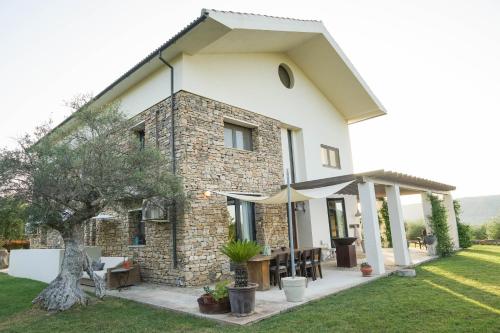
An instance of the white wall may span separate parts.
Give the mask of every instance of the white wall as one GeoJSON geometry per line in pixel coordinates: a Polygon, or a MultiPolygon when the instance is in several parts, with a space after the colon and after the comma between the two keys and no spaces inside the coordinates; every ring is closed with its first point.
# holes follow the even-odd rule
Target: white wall
{"type": "MultiPolygon", "coordinates": [[[[138,114],[170,96],[170,84],[171,80],[170,75],[170,70],[168,67],[164,66],[120,95],[116,100],[120,101],[120,109],[127,115],[132,117],[138,114]]],[[[180,90],[182,86],[182,57],[179,57],[170,63],[174,68],[174,93],[180,90]]]]}
{"type": "Polygon", "coordinates": [[[63,249],[23,249],[19,250],[12,250],[10,253],[10,258],[9,275],[16,277],[27,278],[48,283],[55,279],[59,273],[64,251],[63,249]]]}

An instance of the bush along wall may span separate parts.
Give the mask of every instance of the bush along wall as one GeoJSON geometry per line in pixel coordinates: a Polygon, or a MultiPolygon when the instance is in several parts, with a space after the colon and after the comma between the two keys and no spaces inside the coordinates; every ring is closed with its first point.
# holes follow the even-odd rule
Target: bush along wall
{"type": "Polygon", "coordinates": [[[451,240],[449,236],[449,230],[447,220],[447,213],[442,201],[435,195],[430,194],[428,197],[432,207],[432,214],[429,218],[432,230],[437,239],[437,244],[436,251],[439,256],[450,256],[453,252],[453,248],[451,240]]]}
{"type": "Polygon", "coordinates": [[[382,201],[382,205],[380,210],[379,213],[379,223],[383,223],[385,228],[385,239],[389,248],[392,248],[392,238],[390,224],[389,214],[387,200],[386,202],[385,197],[382,201]]]}
{"type": "Polygon", "coordinates": [[[468,248],[472,246],[472,230],[470,226],[462,223],[461,222],[460,216],[461,212],[461,207],[459,201],[455,200],[454,199],[453,204],[456,218],[458,231],[459,242],[459,246],[462,248],[468,248]]]}

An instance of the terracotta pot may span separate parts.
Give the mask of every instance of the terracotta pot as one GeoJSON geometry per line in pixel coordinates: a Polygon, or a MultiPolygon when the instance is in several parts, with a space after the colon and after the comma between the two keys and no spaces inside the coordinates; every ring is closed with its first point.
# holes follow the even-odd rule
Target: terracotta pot
{"type": "Polygon", "coordinates": [[[123,263],[123,268],[125,269],[129,269],[131,266],[130,260],[129,262],[128,260],[123,263]]]}
{"type": "Polygon", "coordinates": [[[206,314],[221,314],[228,313],[231,311],[229,299],[228,297],[220,299],[217,303],[211,295],[205,294],[198,298],[197,300],[199,307],[200,312],[206,314]]]}
{"type": "Polygon", "coordinates": [[[372,267],[361,267],[362,276],[367,277],[367,276],[371,276],[372,271],[373,271],[372,267]]]}

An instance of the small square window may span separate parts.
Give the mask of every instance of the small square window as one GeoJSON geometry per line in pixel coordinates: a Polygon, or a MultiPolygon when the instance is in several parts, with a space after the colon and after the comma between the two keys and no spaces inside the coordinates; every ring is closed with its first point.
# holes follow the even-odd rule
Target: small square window
{"type": "Polygon", "coordinates": [[[324,145],[321,145],[321,158],[323,166],[340,169],[340,164],[339,149],[337,148],[332,147],[324,145]]]}
{"type": "Polygon", "coordinates": [[[252,129],[228,123],[224,123],[224,141],[225,147],[229,148],[233,148],[252,151],[252,129]]]}

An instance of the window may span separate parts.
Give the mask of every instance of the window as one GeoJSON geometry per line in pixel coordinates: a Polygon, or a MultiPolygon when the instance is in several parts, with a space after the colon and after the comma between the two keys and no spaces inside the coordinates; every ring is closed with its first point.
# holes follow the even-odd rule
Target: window
{"type": "Polygon", "coordinates": [[[227,202],[227,208],[229,213],[230,219],[230,223],[229,227],[230,233],[230,237],[233,237],[239,240],[244,240],[255,241],[256,239],[255,215],[254,210],[254,203],[239,200],[228,197],[227,202]]]}
{"type": "Polygon", "coordinates": [[[139,146],[141,150],[144,149],[145,145],[145,130],[143,129],[135,132],[137,136],[139,142],[139,146]]]}
{"type": "Polygon", "coordinates": [[[340,164],[339,149],[337,148],[332,147],[324,145],[321,145],[321,157],[323,166],[340,169],[340,164]]]}
{"type": "Polygon", "coordinates": [[[146,245],[145,232],[145,222],[142,218],[142,210],[138,209],[139,210],[135,210],[129,211],[129,230],[131,238],[131,245],[146,245]]]}
{"type": "Polygon", "coordinates": [[[288,66],[284,64],[280,64],[278,68],[278,73],[280,80],[282,83],[286,88],[290,89],[292,88],[294,84],[293,75],[291,70],[288,66]]]}
{"type": "Polygon", "coordinates": [[[224,123],[224,141],[225,147],[246,150],[252,151],[252,129],[228,123],[224,123]]]}

